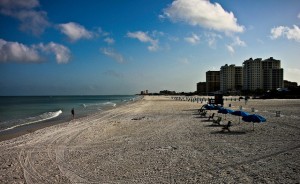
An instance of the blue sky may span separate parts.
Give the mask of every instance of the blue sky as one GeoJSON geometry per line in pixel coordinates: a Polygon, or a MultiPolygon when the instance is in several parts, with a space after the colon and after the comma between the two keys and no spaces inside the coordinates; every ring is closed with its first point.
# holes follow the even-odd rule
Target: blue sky
{"type": "Polygon", "coordinates": [[[281,65],[284,69],[284,79],[300,83],[299,73],[300,69],[299,59],[300,43],[300,0],[294,0],[213,0],[209,1],[205,0],[115,0],[105,1],[91,0],[87,1],[81,0],[0,0],[0,95],[79,95],[134,94],[146,89],[153,93],[161,90],[190,91],[196,91],[196,82],[205,81],[205,72],[209,70],[219,70],[222,65],[229,64],[242,65],[243,61],[251,58],[261,58],[266,59],[270,57],[281,60],[281,65]]]}

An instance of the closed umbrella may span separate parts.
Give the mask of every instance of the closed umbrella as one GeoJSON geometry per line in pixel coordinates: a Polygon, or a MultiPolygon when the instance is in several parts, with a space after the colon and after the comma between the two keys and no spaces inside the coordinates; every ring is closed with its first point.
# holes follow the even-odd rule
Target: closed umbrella
{"type": "Polygon", "coordinates": [[[253,132],[254,130],[254,123],[257,123],[266,122],[266,118],[263,117],[257,114],[250,114],[252,115],[245,116],[241,119],[244,121],[247,122],[252,122],[253,124],[253,132]]]}

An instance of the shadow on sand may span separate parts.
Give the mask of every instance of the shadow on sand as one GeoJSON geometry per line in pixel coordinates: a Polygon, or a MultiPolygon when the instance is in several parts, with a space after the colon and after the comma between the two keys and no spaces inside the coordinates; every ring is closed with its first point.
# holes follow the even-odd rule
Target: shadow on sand
{"type": "Polygon", "coordinates": [[[206,125],[203,127],[224,127],[224,125],[212,124],[210,125],[206,125]]]}
{"type": "Polygon", "coordinates": [[[197,111],[201,108],[196,108],[198,109],[187,109],[181,111],[197,111]]]}
{"type": "Polygon", "coordinates": [[[202,118],[205,118],[208,119],[208,117],[205,116],[202,116],[198,114],[192,114],[195,115],[197,117],[194,117],[194,118],[201,118],[202,119],[202,118]],[[197,115],[197,116],[196,115],[197,115]]]}
{"type": "Polygon", "coordinates": [[[217,134],[232,135],[242,135],[247,133],[244,131],[231,131],[229,132],[225,131],[227,132],[223,131],[213,131],[215,132],[211,132],[211,134],[217,134]]]}

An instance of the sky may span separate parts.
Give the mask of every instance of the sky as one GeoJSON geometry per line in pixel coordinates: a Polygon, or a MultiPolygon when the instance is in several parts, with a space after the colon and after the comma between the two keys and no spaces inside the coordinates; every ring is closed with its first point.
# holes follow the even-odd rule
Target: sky
{"type": "Polygon", "coordinates": [[[104,95],[135,94],[147,89],[151,92],[158,92],[162,90],[168,90],[180,92],[191,92],[196,91],[196,83],[205,81],[205,72],[211,70],[218,70],[225,64],[241,66],[244,61],[250,58],[259,58],[266,59],[270,57],[281,60],[281,66],[284,70],[284,80],[300,83],[300,58],[300,0],[294,0],[172,0],[111,0],[107,1],[91,0],[0,0],[0,95],[104,95]]]}

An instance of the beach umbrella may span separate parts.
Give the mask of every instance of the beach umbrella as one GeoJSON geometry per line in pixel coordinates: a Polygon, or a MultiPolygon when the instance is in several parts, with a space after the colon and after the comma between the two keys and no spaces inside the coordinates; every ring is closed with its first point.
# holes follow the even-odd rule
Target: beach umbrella
{"type": "Polygon", "coordinates": [[[214,110],[214,106],[209,104],[205,104],[203,107],[204,109],[209,110],[214,110]]]}
{"type": "Polygon", "coordinates": [[[219,110],[223,108],[222,106],[215,105],[213,110],[219,110]]]}
{"type": "Polygon", "coordinates": [[[252,122],[253,124],[253,132],[254,130],[254,123],[257,123],[266,122],[266,118],[263,117],[257,114],[250,114],[252,115],[245,116],[241,119],[244,121],[247,122],[252,122]]]}
{"type": "Polygon", "coordinates": [[[250,114],[244,111],[236,110],[238,111],[234,111],[230,114],[237,116],[239,116],[239,122],[240,124],[240,119],[241,115],[242,117],[250,115],[250,114]]]}
{"type": "Polygon", "coordinates": [[[225,114],[225,120],[226,118],[226,114],[229,114],[227,113],[232,114],[230,113],[235,112],[233,110],[225,108],[220,108],[222,109],[218,110],[218,114],[219,113],[225,114]]]}
{"type": "Polygon", "coordinates": [[[225,108],[220,108],[222,109],[218,110],[218,113],[227,114],[229,113],[230,114],[234,112],[233,110],[225,108]]]}

